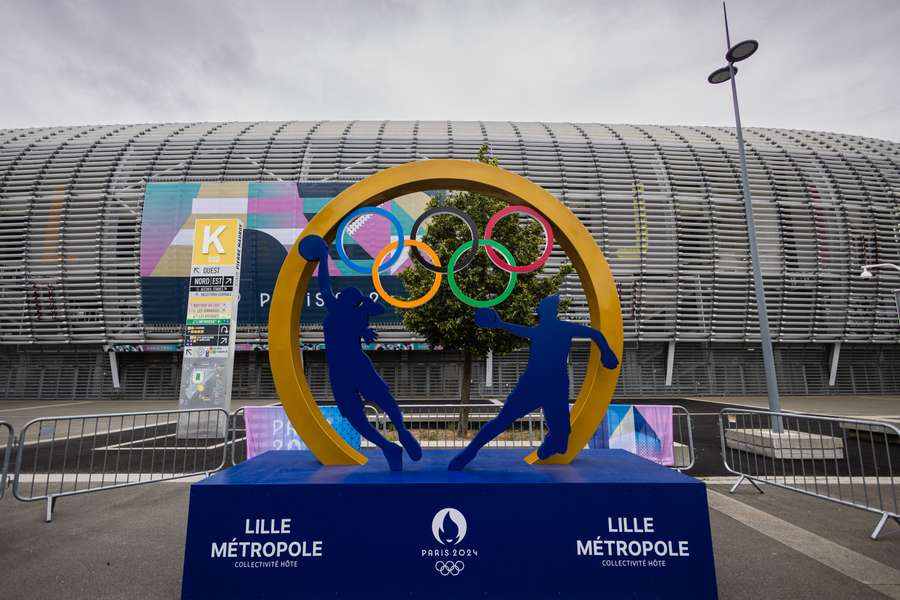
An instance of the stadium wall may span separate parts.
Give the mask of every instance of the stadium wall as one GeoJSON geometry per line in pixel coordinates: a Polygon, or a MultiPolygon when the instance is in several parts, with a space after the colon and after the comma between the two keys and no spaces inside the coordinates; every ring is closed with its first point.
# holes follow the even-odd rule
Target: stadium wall
{"type": "MultiPolygon", "coordinates": [[[[577,123],[364,121],[145,124],[0,130],[0,384],[0,398],[176,398],[179,352],[117,352],[122,389],[112,389],[108,350],[168,347],[180,341],[180,325],[145,322],[141,279],[141,240],[148,183],[192,183],[223,186],[245,182],[347,184],[392,165],[430,158],[472,159],[481,144],[488,144],[502,166],[529,178],[556,194],[576,212],[601,244],[617,279],[628,341],[619,396],[764,393],[740,186],[734,132],[728,128],[577,123]],[[675,343],[672,385],[664,385],[670,343],[675,343]]],[[[862,264],[900,261],[900,145],[882,140],[821,132],[751,128],[745,134],[767,296],[783,391],[787,393],[897,392],[899,327],[893,291],[900,288],[900,274],[882,270],[869,281],[858,277],[862,264]],[[831,355],[841,343],[835,386],[828,386],[831,355]]],[[[373,359],[406,399],[454,397],[456,363],[433,364],[434,352],[376,351],[373,359]]],[[[265,353],[240,351],[236,364],[235,397],[274,398],[265,353]]],[[[518,354],[495,359],[496,381],[513,381],[522,359],[518,354]]],[[[239,327],[239,343],[265,346],[266,326],[257,322],[239,327]]],[[[568,281],[565,290],[574,299],[571,319],[587,319],[586,307],[576,281],[568,281]]],[[[314,352],[307,352],[311,378],[324,384],[324,366],[314,352]]],[[[389,326],[386,340],[403,343],[417,341],[399,326],[389,326]]],[[[572,357],[573,376],[583,369],[583,348],[572,357]]],[[[480,389],[477,397],[495,397],[502,389],[480,389]]],[[[550,260],[551,269],[565,259],[558,251],[550,260]]],[[[319,335],[310,322],[309,336],[319,335]]]]}

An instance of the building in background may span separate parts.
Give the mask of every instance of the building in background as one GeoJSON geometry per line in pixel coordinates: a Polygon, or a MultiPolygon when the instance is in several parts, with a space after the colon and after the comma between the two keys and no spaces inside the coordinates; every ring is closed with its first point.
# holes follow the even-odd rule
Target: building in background
{"type": "MultiPolygon", "coordinates": [[[[0,399],[177,399],[192,221],[198,217],[239,217],[246,225],[233,395],[236,400],[276,398],[265,350],[268,303],[281,260],[309,217],[344,187],[382,169],[414,160],[436,158],[472,159],[486,142],[502,166],[538,183],[569,205],[597,238],[617,279],[627,341],[618,397],[765,393],[734,132],[729,128],[510,122],[291,121],[121,125],[0,130],[0,399]]],[[[900,274],[884,270],[869,280],[857,277],[864,263],[900,262],[900,143],[821,132],[749,128],[745,133],[763,271],[782,392],[801,394],[900,392],[900,328],[894,296],[900,274]]],[[[372,358],[399,398],[406,400],[452,400],[457,397],[460,366],[454,353],[430,351],[388,314],[372,358]]],[[[310,383],[319,398],[328,398],[327,374],[321,353],[315,290],[312,286],[304,314],[305,363],[310,383]]],[[[503,398],[517,379],[525,357],[516,353],[494,358],[492,384],[485,386],[484,363],[476,367],[473,398],[503,398]]],[[[351,255],[364,261],[388,234],[373,220],[352,233],[351,255]]],[[[415,193],[385,205],[408,227],[429,198],[415,193]]],[[[574,298],[570,319],[586,320],[588,311],[576,279],[564,291],[574,298]]],[[[582,343],[572,354],[573,387],[579,385],[588,347],[582,343]]],[[[334,274],[346,284],[371,288],[370,281],[338,266],[334,274]]],[[[557,250],[549,263],[553,269],[566,257],[557,250]]],[[[389,291],[401,285],[395,277],[384,278],[389,291]]]]}

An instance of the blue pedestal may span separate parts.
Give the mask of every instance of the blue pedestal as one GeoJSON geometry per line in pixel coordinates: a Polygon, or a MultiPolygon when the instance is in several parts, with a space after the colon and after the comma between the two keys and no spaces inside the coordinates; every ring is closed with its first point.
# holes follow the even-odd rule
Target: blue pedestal
{"type": "Polygon", "coordinates": [[[716,598],[716,584],[705,486],[701,482],[619,450],[586,450],[569,466],[532,466],[522,463],[522,451],[485,449],[464,472],[448,472],[445,467],[454,452],[427,450],[421,463],[408,463],[404,472],[392,473],[378,454],[365,467],[323,467],[307,452],[269,452],[191,486],[182,598],[311,598],[536,599],[559,598],[716,598]]]}

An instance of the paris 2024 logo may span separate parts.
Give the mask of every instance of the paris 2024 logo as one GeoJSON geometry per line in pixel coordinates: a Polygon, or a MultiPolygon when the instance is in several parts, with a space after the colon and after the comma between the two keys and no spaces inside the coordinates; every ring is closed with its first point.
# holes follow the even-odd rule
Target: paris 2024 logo
{"type": "Polygon", "coordinates": [[[466,518],[460,510],[450,507],[439,509],[435,514],[431,523],[431,533],[438,545],[421,549],[421,556],[425,558],[439,558],[434,564],[434,571],[441,576],[458,576],[466,569],[466,563],[461,558],[473,558],[478,556],[477,549],[463,543],[468,531],[468,523],[466,518]]]}

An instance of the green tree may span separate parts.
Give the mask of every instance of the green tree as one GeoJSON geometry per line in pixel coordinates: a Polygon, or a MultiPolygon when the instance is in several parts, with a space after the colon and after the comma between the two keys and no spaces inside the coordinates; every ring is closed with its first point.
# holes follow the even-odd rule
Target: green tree
{"type": "MultiPolygon", "coordinates": [[[[469,403],[473,360],[485,356],[491,349],[496,353],[507,353],[522,347],[527,341],[500,330],[478,328],[474,322],[474,309],[456,298],[445,283],[431,301],[419,307],[400,311],[406,328],[424,337],[430,345],[461,351],[463,359],[460,400],[463,405],[469,403]]],[[[517,285],[508,299],[495,307],[503,320],[531,326],[536,320],[535,309],[541,299],[558,291],[566,276],[573,271],[571,265],[564,263],[556,274],[545,275],[543,267],[527,274],[519,274],[517,285]]],[[[518,265],[528,264],[538,258],[544,250],[545,239],[541,225],[530,218],[519,218],[514,214],[501,219],[492,232],[492,238],[509,249],[518,265]]],[[[497,296],[507,285],[509,274],[493,265],[483,249],[479,249],[475,259],[465,268],[455,273],[455,278],[461,290],[470,297],[483,300],[497,296]]],[[[451,215],[435,215],[431,219],[422,240],[436,251],[442,265],[447,265],[452,253],[470,238],[469,230],[461,220],[451,215]]],[[[472,192],[453,192],[432,199],[426,208],[445,206],[458,208],[472,217],[482,237],[488,218],[508,204],[502,200],[472,192]]],[[[431,286],[435,275],[413,260],[413,265],[399,274],[411,298],[422,296],[431,286]]],[[[489,153],[488,146],[482,146],[478,154],[478,161],[497,167],[497,162],[489,153]]],[[[462,410],[459,425],[460,435],[466,430],[467,411],[462,410]]],[[[565,299],[559,307],[562,312],[569,306],[565,299]]]]}

